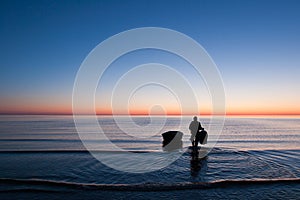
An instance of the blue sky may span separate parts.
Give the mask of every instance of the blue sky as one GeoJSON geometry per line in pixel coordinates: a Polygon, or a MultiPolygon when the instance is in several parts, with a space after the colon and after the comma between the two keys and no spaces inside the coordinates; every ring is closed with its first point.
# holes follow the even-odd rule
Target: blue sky
{"type": "Polygon", "coordinates": [[[113,1],[1,1],[0,12],[0,64],[1,68],[0,79],[0,112],[45,112],[51,110],[56,113],[61,109],[66,107],[70,110],[72,98],[72,88],[77,71],[87,54],[98,44],[109,37],[120,32],[133,28],[153,26],[173,29],[181,32],[193,38],[205,48],[217,65],[221,73],[226,91],[228,112],[236,112],[246,108],[245,112],[261,110],[266,113],[274,110],[280,113],[294,111],[300,113],[300,82],[299,78],[300,70],[300,60],[299,56],[300,48],[300,1],[294,1],[187,1],[113,1]]]}

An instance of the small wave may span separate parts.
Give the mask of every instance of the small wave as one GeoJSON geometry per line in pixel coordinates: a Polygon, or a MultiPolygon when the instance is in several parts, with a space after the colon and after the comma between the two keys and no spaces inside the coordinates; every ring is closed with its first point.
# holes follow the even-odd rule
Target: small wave
{"type": "Polygon", "coordinates": [[[29,153],[88,153],[86,154],[93,153],[129,153],[127,152],[134,153],[154,153],[159,152],[157,153],[161,153],[164,151],[154,150],[127,150],[125,149],[124,151],[106,150],[95,150],[77,149],[70,149],[66,150],[54,149],[48,149],[44,150],[0,150],[0,154],[3,153],[20,153],[24,154],[29,153]]]}
{"type": "MultiPolygon", "coordinates": [[[[300,178],[293,178],[271,179],[249,179],[239,180],[241,179],[233,180],[222,180],[207,182],[199,182],[191,183],[193,182],[170,183],[155,183],[133,184],[107,184],[85,183],[81,183],[60,181],[37,179],[18,179],[4,178],[0,178],[0,184],[15,185],[38,186],[58,187],[61,188],[75,189],[96,190],[105,190],[128,191],[154,191],[175,190],[198,189],[221,188],[248,186],[256,185],[279,184],[300,184],[300,178]]],[[[3,189],[2,192],[7,190],[3,189]]],[[[32,187],[28,190],[33,189],[32,187]]],[[[11,191],[11,189],[8,190],[11,191]]]]}
{"type": "MultiPolygon", "coordinates": [[[[23,149],[25,150],[19,149],[4,149],[0,150],[0,154],[3,153],[88,153],[92,152],[105,153],[125,153],[129,152],[134,153],[160,153],[165,152],[165,151],[157,149],[144,149],[138,148],[124,149],[124,151],[108,150],[97,150],[99,149],[86,150],[83,146],[82,150],[81,148],[75,149],[23,149]]],[[[290,156],[291,153],[296,154],[295,156],[297,159],[300,152],[300,150],[296,149],[295,150],[291,149],[285,150],[259,150],[261,151],[255,150],[237,150],[233,148],[222,148],[214,147],[209,153],[209,155],[219,154],[248,154],[259,155],[265,153],[283,153],[288,152],[290,156]]],[[[191,147],[185,147],[181,149],[182,152],[187,154],[191,152],[191,147]]],[[[208,150],[211,148],[209,147],[204,146],[200,148],[203,150],[208,150]]]]}

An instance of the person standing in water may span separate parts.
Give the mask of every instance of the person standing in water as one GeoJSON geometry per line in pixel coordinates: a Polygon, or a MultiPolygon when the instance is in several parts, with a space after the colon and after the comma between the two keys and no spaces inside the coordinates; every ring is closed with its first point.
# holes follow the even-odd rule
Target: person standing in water
{"type": "Polygon", "coordinates": [[[195,145],[196,147],[195,140],[197,138],[195,138],[198,132],[203,129],[200,122],[197,120],[197,116],[194,116],[193,119],[194,120],[190,123],[189,128],[191,133],[191,137],[190,139],[192,143],[193,148],[195,145]]]}

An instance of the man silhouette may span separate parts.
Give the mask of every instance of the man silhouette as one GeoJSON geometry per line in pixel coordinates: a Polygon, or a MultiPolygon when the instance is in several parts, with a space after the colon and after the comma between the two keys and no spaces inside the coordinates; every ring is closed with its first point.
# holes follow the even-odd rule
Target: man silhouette
{"type": "Polygon", "coordinates": [[[197,146],[195,142],[195,138],[197,134],[200,131],[198,130],[202,130],[202,128],[201,123],[197,120],[197,116],[194,116],[193,119],[194,120],[190,123],[189,128],[191,132],[191,136],[190,141],[191,139],[192,145],[193,147],[197,146]]]}

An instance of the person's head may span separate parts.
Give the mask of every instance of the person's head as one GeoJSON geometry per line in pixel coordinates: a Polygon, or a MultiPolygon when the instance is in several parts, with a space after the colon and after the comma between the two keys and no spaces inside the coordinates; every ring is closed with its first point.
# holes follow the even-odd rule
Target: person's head
{"type": "Polygon", "coordinates": [[[197,121],[197,116],[194,116],[193,119],[195,121],[197,121]]]}

